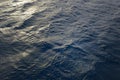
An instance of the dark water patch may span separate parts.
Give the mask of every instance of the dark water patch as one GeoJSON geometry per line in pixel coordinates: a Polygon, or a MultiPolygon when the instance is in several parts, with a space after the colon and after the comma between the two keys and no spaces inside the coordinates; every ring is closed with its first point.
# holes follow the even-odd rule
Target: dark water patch
{"type": "Polygon", "coordinates": [[[15,30],[24,29],[28,27],[33,26],[31,25],[35,22],[31,20],[33,18],[31,18],[26,20],[19,26],[14,28],[15,30]]]}
{"type": "Polygon", "coordinates": [[[120,64],[115,63],[106,61],[107,62],[104,62],[96,63],[95,68],[95,70],[91,71],[88,73],[87,74],[85,78],[85,80],[97,80],[95,79],[100,80],[119,80],[120,78],[119,73],[120,75],[120,71],[118,66],[120,66],[120,64]],[[113,74],[114,72],[114,76],[113,74]]]}
{"type": "Polygon", "coordinates": [[[7,55],[13,55],[18,53],[18,51],[23,51],[29,48],[30,48],[30,46],[22,42],[16,42],[12,43],[8,42],[3,42],[3,40],[0,44],[0,53],[1,51],[0,55],[2,56],[7,55]]]}
{"type": "Polygon", "coordinates": [[[34,43],[33,46],[34,46],[40,50],[42,52],[44,52],[53,48],[54,46],[51,44],[47,42],[43,41],[39,43],[34,43]]]}

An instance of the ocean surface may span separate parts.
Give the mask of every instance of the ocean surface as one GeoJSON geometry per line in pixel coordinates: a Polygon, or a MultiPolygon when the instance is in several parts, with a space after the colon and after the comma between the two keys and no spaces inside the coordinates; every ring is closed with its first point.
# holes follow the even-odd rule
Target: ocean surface
{"type": "Polygon", "coordinates": [[[0,80],[120,80],[120,0],[0,0],[0,80]]]}

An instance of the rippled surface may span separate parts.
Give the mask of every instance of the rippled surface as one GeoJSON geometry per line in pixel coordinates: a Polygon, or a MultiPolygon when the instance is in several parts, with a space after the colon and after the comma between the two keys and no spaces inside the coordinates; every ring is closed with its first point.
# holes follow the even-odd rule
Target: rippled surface
{"type": "Polygon", "coordinates": [[[0,79],[3,80],[120,80],[120,0],[1,0],[0,3],[0,79]]]}

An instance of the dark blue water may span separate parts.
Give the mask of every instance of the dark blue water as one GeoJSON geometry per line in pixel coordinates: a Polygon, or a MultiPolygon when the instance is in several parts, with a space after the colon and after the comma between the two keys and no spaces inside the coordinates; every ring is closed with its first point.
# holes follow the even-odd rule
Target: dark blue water
{"type": "Polygon", "coordinates": [[[29,1],[21,0],[13,0],[11,1],[1,1],[0,6],[1,11],[0,12],[0,80],[120,80],[120,0],[27,0],[29,1]]]}

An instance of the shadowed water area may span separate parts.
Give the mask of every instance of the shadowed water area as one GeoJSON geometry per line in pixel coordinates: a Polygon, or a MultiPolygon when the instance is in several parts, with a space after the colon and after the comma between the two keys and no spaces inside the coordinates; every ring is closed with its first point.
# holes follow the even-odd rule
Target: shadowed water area
{"type": "Polygon", "coordinates": [[[120,0],[0,0],[0,80],[120,80],[120,0]]]}

